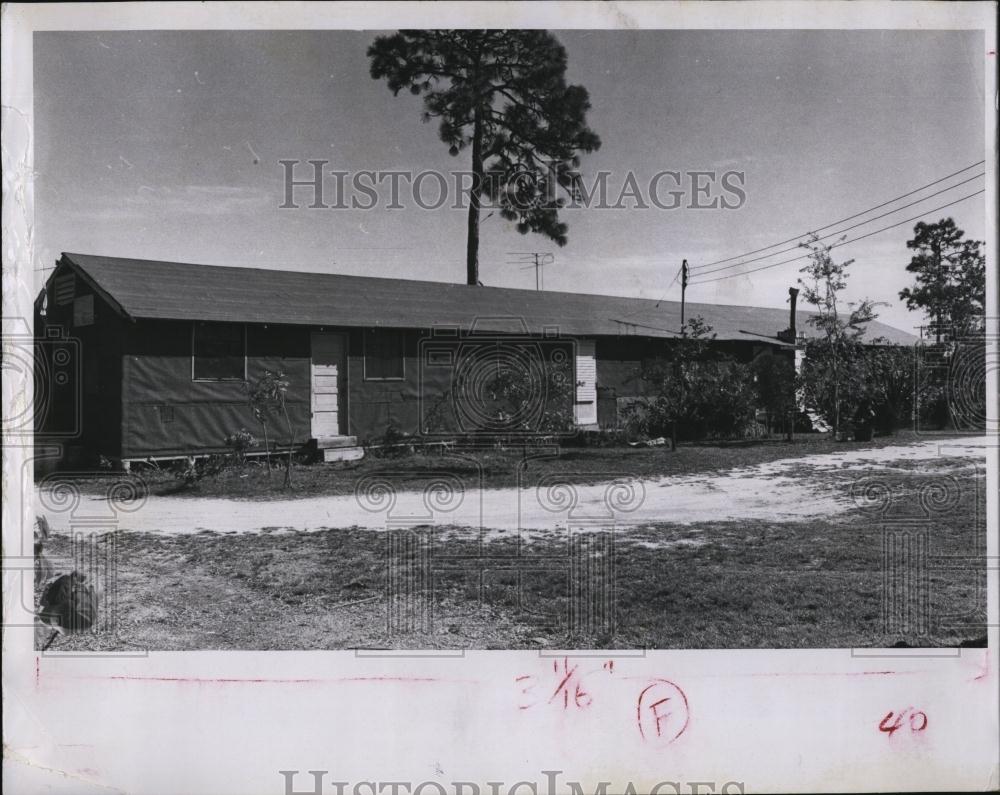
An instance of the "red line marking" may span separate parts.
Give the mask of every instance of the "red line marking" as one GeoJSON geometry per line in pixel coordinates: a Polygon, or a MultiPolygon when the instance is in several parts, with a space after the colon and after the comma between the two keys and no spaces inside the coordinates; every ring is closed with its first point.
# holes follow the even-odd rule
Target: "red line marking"
{"type": "Polygon", "coordinates": [[[579,666],[574,666],[560,682],[549,701],[550,702],[562,691],[564,687],[574,674],[578,667],[579,666]]]}
{"type": "Polygon", "coordinates": [[[989,649],[986,648],[983,663],[982,672],[973,679],[973,681],[981,681],[987,678],[990,672],[990,660],[989,649]]]}
{"type": "MultiPolygon", "coordinates": [[[[881,671],[858,671],[846,672],[842,671],[822,672],[767,672],[726,674],[727,677],[734,676],[756,678],[829,677],[887,676],[895,676],[916,675],[926,673],[918,670],[909,671],[879,670],[881,671]]],[[[624,679],[631,681],[648,681],[647,677],[639,676],[628,676],[624,679]]],[[[702,675],[692,675],[696,678],[719,678],[723,675],[713,674],[706,674],[702,675]]]]}
{"type": "MultiPolygon", "coordinates": [[[[814,677],[837,676],[886,676],[897,675],[901,672],[890,670],[884,670],[882,671],[838,672],[778,672],[756,673],[747,674],[747,676],[754,677],[814,677]]],[[[918,673],[916,672],[905,672],[908,673],[918,673]]]]}
{"type": "Polygon", "coordinates": [[[478,683],[474,680],[455,680],[427,677],[405,677],[383,676],[349,677],[324,679],[306,678],[216,678],[116,675],[104,677],[79,677],[123,681],[202,684],[307,684],[367,682],[412,683],[478,683]]]}

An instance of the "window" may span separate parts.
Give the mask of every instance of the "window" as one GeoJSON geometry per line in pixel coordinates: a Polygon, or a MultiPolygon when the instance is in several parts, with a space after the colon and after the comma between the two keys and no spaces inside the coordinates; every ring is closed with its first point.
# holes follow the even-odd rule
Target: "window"
{"type": "Polygon", "coordinates": [[[402,380],[404,376],[404,334],[398,330],[382,329],[375,329],[364,332],[364,380],[402,380]]]}
{"type": "Polygon", "coordinates": [[[245,328],[240,324],[204,322],[195,322],[193,329],[192,352],[192,376],[194,380],[244,380],[246,375],[245,360],[245,328]]]}

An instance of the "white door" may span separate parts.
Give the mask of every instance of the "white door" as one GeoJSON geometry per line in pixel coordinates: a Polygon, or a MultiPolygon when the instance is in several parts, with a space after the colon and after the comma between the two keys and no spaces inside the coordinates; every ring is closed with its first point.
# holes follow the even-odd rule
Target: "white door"
{"type": "Polygon", "coordinates": [[[341,419],[346,391],[346,338],[343,334],[319,332],[312,334],[311,387],[311,435],[314,440],[342,435],[342,424],[341,419]]]}
{"type": "Polygon", "coordinates": [[[578,426],[597,425],[596,359],[595,350],[596,346],[594,340],[578,340],[576,344],[576,388],[575,421],[578,426]]]}

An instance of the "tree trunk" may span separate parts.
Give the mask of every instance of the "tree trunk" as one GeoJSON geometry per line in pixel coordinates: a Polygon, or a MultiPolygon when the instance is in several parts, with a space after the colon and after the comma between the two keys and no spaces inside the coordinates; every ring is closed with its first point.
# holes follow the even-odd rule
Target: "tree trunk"
{"type": "Polygon", "coordinates": [[[287,409],[286,404],[282,400],[282,408],[285,419],[287,428],[289,435],[289,449],[287,457],[287,461],[285,477],[283,486],[287,488],[291,486],[292,480],[293,450],[294,432],[287,409]]]}
{"type": "Polygon", "coordinates": [[[269,443],[266,423],[262,422],[265,456],[266,465],[269,478],[270,478],[272,471],[270,457],[269,443]]]}
{"type": "Polygon", "coordinates": [[[483,185],[483,171],[482,140],[483,134],[481,112],[477,107],[474,113],[474,124],[472,148],[472,164],[473,184],[470,190],[470,201],[468,217],[467,244],[467,284],[474,286],[479,284],[478,250],[479,246],[479,224],[481,196],[483,185]]]}
{"type": "Polygon", "coordinates": [[[835,367],[834,401],[834,441],[840,441],[840,411],[839,388],[839,376],[835,367]]]}

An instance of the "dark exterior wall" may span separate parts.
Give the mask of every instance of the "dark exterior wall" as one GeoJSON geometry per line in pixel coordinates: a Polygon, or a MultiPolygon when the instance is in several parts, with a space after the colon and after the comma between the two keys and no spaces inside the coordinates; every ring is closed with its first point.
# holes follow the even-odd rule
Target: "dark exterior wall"
{"type": "Polygon", "coordinates": [[[36,381],[43,393],[35,396],[38,415],[36,429],[40,438],[63,444],[63,464],[75,467],[90,468],[97,465],[102,455],[110,459],[118,458],[121,442],[121,355],[124,320],[114,307],[107,303],[65,265],[59,265],[47,287],[45,302],[45,314],[36,316],[35,333],[40,342],[35,351],[43,362],[46,375],[36,381]],[[61,277],[71,277],[72,287],[56,296],[55,280],[61,277]],[[91,303],[94,311],[80,312],[84,305],[91,303]],[[68,355],[71,365],[62,366],[63,354],[68,355]]]}
{"type": "MultiPolygon", "coordinates": [[[[124,392],[126,396],[123,423],[123,458],[224,451],[224,437],[244,427],[261,439],[261,429],[251,413],[242,381],[194,381],[191,372],[191,323],[175,321],[138,321],[129,329],[124,356],[124,392]]],[[[365,380],[363,330],[323,327],[323,331],[344,333],[348,339],[346,404],[340,407],[347,417],[346,433],[366,442],[384,435],[390,423],[405,433],[419,433],[422,402],[418,399],[420,380],[418,351],[419,331],[405,331],[403,380],[365,380]]],[[[305,444],[311,437],[311,333],[321,329],[303,326],[247,325],[247,378],[252,381],[266,369],[283,371],[289,382],[287,401],[296,444],[305,444]]],[[[270,423],[269,435],[284,445],[289,439],[283,423],[270,423]]],[[[438,395],[447,388],[446,379],[426,378],[432,396],[436,382],[438,395]]]]}
{"type": "MultiPolygon", "coordinates": [[[[607,390],[617,397],[635,397],[649,394],[649,387],[639,377],[644,362],[669,354],[670,341],[627,336],[629,337],[603,338],[597,340],[597,378],[598,388],[607,390]]],[[[713,343],[713,348],[721,354],[738,362],[749,363],[764,351],[782,351],[764,342],[758,343],[735,341],[718,341],[713,343]]],[[[790,350],[787,355],[790,359],[793,355],[790,350]]]]}
{"type": "MultiPolygon", "coordinates": [[[[372,441],[383,437],[390,426],[406,434],[419,434],[427,431],[429,422],[434,423],[431,433],[441,431],[440,422],[448,423],[449,419],[441,416],[440,411],[450,393],[454,368],[447,366],[425,366],[426,358],[423,351],[430,340],[428,332],[421,330],[404,330],[404,359],[403,378],[398,380],[365,379],[364,353],[367,330],[353,329],[349,336],[349,432],[363,442],[372,441]]],[[[457,350],[462,341],[449,339],[444,344],[445,349],[457,350]]]]}
{"type": "MultiPolygon", "coordinates": [[[[472,372],[461,363],[477,360],[477,351],[494,350],[503,341],[511,342],[522,354],[526,345],[530,356],[547,360],[559,350],[562,361],[571,361],[569,343],[562,340],[547,340],[517,336],[505,339],[497,335],[434,335],[422,330],[404,331],[404,374],[402,379],[381,381],[364,378],[364,337],[367,331],[355,330],[350,333],[349,372],[349,401],[350,433],[363,442],[382,438],[391,424],[396,430],[409,434],[452,436],[478,433],[482,427],[472,408],[464,417],[455,415],[453,387],[462,376],[455,377],[458,371],[472,372]]],[[[545,400],[560,399],[546,392],[545,400]]],[[[572,407],[564,407],[564,412],[570,412],[572,407]]]]}
{"type": "Polygon", "coordinates": [[[403,378],[399,380],[366,380],[364,364],[365,330],[353,329],[348,332],[348,432],[364,442],[383,436],[390,425],[405,433],[416,434],[420,429],[419,417],[422,403],[419,399],[420,365],[418,354],[420,331],[404,331],[404,355],[403,378]]]}
{"type": "MultiPolygon", "coordinates": [[[[601,428],[619,428],[621,408],[636,398],[651,396],[654,392],[653,388],[642,380],[640,375],[644,362],[668,354],[671,341],[628,336],[597,339],[597,369],[598,423],[601,428]]],[[[712,345],[720,354],[741,363],[751,363],[756,357],[768,352],[787,357],[789,361],[794,361],[794,354],[792,350],[771,345],[766,342],[718,341],[712,345]]]]}
{"type": "Polygon", "coordinates": [[[652,394],[651,387],[641,379],[640,375],[644,361],[665,355],[668,349],[669,342],[665,340],[653,340],[632,336],[598,339],[596,345],[597,395],[598,425],[604,429],[618,428],[620,421],[620,406],[631,399],[652,394]]]}
{"type": "Polygon", "coordinates": [[[649,393],[649,387],[639,377],[644,362],[667,354],[669,342],[636,337],[599,338],[596,345],[597,386],[599,391],[604,390],[610,398],[643,396],[649,393]]]}
{"type": "MultiPolygon", "coordinates": [[[[221,381],[193,380],[191,350],[192,322],[139,320],[127,329],[123,360],[123,379],[122,458],[136,458],[225,450],[224,438],[243,427],[262,439],[261,426],[252,415],[243,381],[221,381]]],[[[252,382],[266,369],[285,372],[289,385],[286,401],[292,423],[294,443],[306,443],[310,437],[310,341],[308,328],[289,326],[266,326],[247,324],[247,378],[252,382]]],[[[290,437],[281,418],[268,424],[269,439],[287,445],[290,437]]]]}

